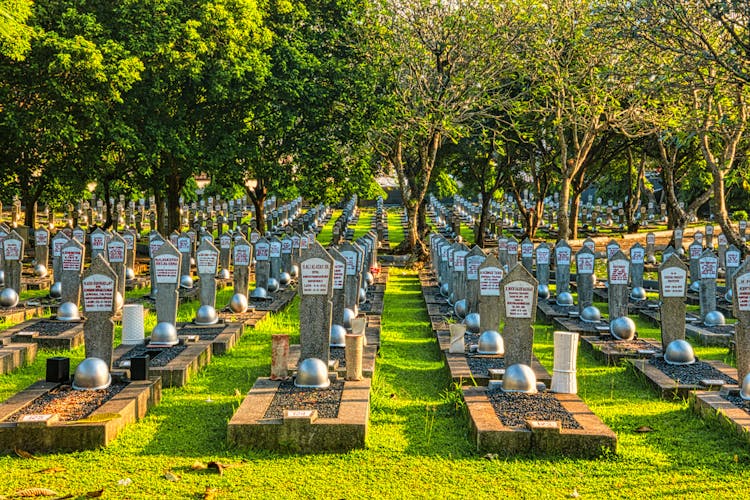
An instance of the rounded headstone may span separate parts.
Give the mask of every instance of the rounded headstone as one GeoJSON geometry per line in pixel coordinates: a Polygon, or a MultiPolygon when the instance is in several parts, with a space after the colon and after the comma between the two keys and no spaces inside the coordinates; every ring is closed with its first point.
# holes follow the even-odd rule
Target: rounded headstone
{"type": "Polygon", "coordinates": [[[298,368],[297,375],[295,379],[295,386],[303,388],[327,388],[330,384],[330,380],[328,374],[328,369],[324,362],[317,358],[307,358],[300,363],[298,368]]]}
{"type": "Polygon", "coordinates": [[[634,338],[636,331],[636,326],[632,319],[626,316],[622,316],[615,319],[610,322],[610,332],[612,336],[619,340],[630,340],[634,338]]]}
{"type": "Polygon", "coordinates": [[[504,355],[504,342],[502,337],[499,332],[492,330],[487,330],[480,335],[477,352],[478,354],[497,355],[504,355]]]}
{"type": "Polygon", "coordinates": [[[664,352],[664,359],[668,364],[677,365],[685,365],[695,363],[695,357],[693,349],[690,343],[685,340],[677,339],[669,343],[664,352]]]}
{"type": "Polygon", "coordinates": [[[502,391],[507,392],[537,393],[536,377],[532,369],[527,365],[518,363],[507,367],[503,376],[502,385],[502,391]]]}
{"type": "Polygon", "coordinates": [[[99,358],[91,357],[83,360],[78,366],[75,371],[72,384],[73,389],[78,390],[97,390],[106,389],[111,383],[112,379],[106,362],[99,358]]]}

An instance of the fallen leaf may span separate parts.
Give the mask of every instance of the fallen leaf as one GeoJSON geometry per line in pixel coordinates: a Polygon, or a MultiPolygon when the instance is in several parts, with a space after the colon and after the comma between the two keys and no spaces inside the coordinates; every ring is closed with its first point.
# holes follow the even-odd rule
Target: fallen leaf
{"type": "Polygon", "coordinates": [[[577,498],[581,495],[577,492],[577,490],[575,487],[572,492],[568,495],[571,498],[577,498]]]}
{"type": "Polygon", "coordinates": [[[214,500],[217,498],[219,490],[216,488],[207,486],[205,491],[203,497],[204,500],[214,500]]]}
{"type": "Polygon", "coordinates": [[[175,482],[180,480],[180,477],[171,471],[167,471],[164,473],[164,477],[166,480],[175,482]]]}
{"type": "Polygon", "coordinates": [[[123,486],[127,486],[133,483],[132,479],[128,478],[124,478],[119,480],[118,481],[118,485],[123,486]]]}
{"type": "Polygon", "coordinates": [[[208,463],[208,468],[211,469],[215,469],[218,474],[221,475],[223,474],[223,471],[227,466],[218,462],[213,461],[208,463]]]}
{"type": "Polygon", "coordinates": [[[197,461],[193,463],[191,467],[194,470],[205,470],[207,467],[207,465],[201,462],[197,461]]]}
{"type": "Polygon", "coordinates": [[[492,453],[487,453],[483,458],[487,460],[495,460],[498,458],[498,454],[492,453]]]}
{"type": "Polygon", "coordinates": [[[239,389],[235,389],[234,392],[235,397],[242,397],[242,395],[243,395],[239,389]]]}
{"type": "Polygon", "coordinates": [[[38,473],[55,473],[64,472],[67,470],[63,467],[51,467],[44,469],[35,472],[38,473]]]}
{"type": "Polygon", "coordinates": [[[648,426],[641,426],[637,428],[634,432],[641,433],[646,433],[651,432],[655,429],[653,429],[648,426]]]}
{"type": "Polygon", "coordinates": [[[99,490],[88,492],[84,496],[91,498],[97,498],[102,496],[105,490],[101,489],[99,490]]]}
{"type": "Polygon", "coordinates": [[[33,487],[35,488],[28,488],[15,491],[15,496],[24,497],[51,496],[60,496],[57,492],[53,490],[45,488],[33,487]]]}
{"type": "Polygon", "coordinates": [[[24,450],[20,449],[16,447],[15,449],[14,447],[14,451],[16,454],[18,456],[25,459],[36,459],[36,457],[30,453],[24,450]]]}
{"type": "Polygon", "coordinates": [[[58,497],[54,500],[62,500],[70,498],[74,498],[74,495],[72,494],[65,494],[67,495],[60,497],[58,497]]]}

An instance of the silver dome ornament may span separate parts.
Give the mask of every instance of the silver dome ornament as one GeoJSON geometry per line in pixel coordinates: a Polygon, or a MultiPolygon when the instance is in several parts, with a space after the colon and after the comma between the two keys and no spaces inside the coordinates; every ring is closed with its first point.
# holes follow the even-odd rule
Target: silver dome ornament
{"type": "Polygon", "coordinates": [[[454,306],[456,301],[455,298],[455,294],[453,291],[448,297],[448,304],[452,306],[454,306]]]}
{"type": "Polygon", "coordinates": [[[689,288],[690,291],[693,292],[697,293],[700,292],[700,280],[696,280],[692,282],[689,288]]]}
{"type": "Polygon", "coordinates": [[[556,295],[556,304],[559,306],[574,306],[574,300],[572,294],[568,292],[562,292],[556,295]]]}
{"type": "Polygon", "coordinates": [[[209,305],[203,305],[198,308],[194,322],[196,325],[203,326],[211,325],[216,324],[219,320],[218,314],[213,306],[209,305]]]}
{"type": "Polygon", "coordinates": [[[492,330],[487,330],[481,334],[478,343],[477,353],[487,355],[504,355],[504,342],[502,337],[499,332],[492,330]]]}
{"type": "Polygon", "coordinates": [[[248,299],[245,295],[240,293],[236,293],[231,297],[229,306],[232,312],[237,313],[243,313],[247,311],[248,307],[248,299]]]}
{"type": "Polygon", "coordinates": [[[278,291],[280,285],[279,282],[276,278],[270,277],[269,276],[267,283],[267,291],[271,293],[278,291]]]}
{"type": "Polygon", "coordinates": [[[677,365],[684,365],[693,364],[696,360],[693,349],[690,343],[685,340],[677,339],[669,343],[666,348],[664,354],[664,359],[668,364],[677,365]]]}
{"type": "Polygon", "coordinates": [[[307,358],[300,363],[297,372],[294,383],[296,387],[305,388],[327,388],[330,384],[330,380],[328,374],[328,368],[323,361],[317,358],[307,358]]]}
{"type": "Polygon", "coordinates": [[[477,313],[470,313],[465,316],[464,323],[468,332],[474,334],[479,333],[480,329],[480,315],[477,313]]]}
{"type": "Polygon", "coordinates": [[[14,289],[10,288],[4,288],[0,294],[0,306],[10,308],[14,307],[18,304],[19,300],[19,295],[14,289]]]}
{"type": "Polygon", "coordinates": [[[193,280],[191,276],[187,275],[183,275],[180,279],[180,287],[182,288],[189,289],[193,288],[193,280]]]}
{"type": "Polygon", "coordinates": [[[367,293],[365,289],[364,288],[360,288],[359,290],[359,294],[358,298],[359,300],[359,304],[365,304],[367,301],[367,293]]]}
{"type": "Polygon", "coordinates": [[[345,347],[345,337],[348,331],[342,325],[332,324],[330,332],[330,339],[329,343],[330,347],[345,347]]]}
{"type": "Polygon", "coordinates": [[[105,361],[99,358],[90,357],[83,360],[77,367],[74,374],[72,385],[73,389],[78,390],[100,390],[105,389],[111,385],[112,379],[109,369],[105,361]]]}
{"type": "Polygon", "coordinates": [[[596,286],[598,282],[598,280],[595,274],[592,273],[590,276],[592,286],[596,286]]]}
{"type": "Polygon", "coordinates": [[[5,273],[3,269],[0,269],[0,285],[4,285],[5,281],[5,273]]]}
{"type": "Polygon", "coordinates": [[[649,264],[653,265],[657,264],[657,260],[655,255],[648,255],[646,259],[646,263],[649,264]]]}
{"type": "Polygon", "coordinates": [[[724,296],[724,298],[727,302],[731,304],[733,301],[733,292],[731,288],[728,288],[724,296]]]}
{"type": "Polygon", "coordinates": [[[537,288],[538,298],[541,300],[545,300],[549,298],[550,296],[550,291],[548,285],[543,284],[539,284],[537,288]]]}
{"type": "Polygon", "coordinates": [[[714,310],[707,313],[704,319],[704,325],[708,327],[713,327],[725,325],[726,321],[724,315],[719,311],[714,310]]]}
{"type": "Polygon", "coordinates": [[[76,321],[81,319],[80,316],[78,306],[72,302],[67,302],[62,304],[58,308],[56,318],[61,321],[76,321]]]}
{"type": "Polygon", "coordinates": [[[50,286],[50,291],[49,293],[50,297],[54,299],[58,299],[61,297],[62,293],[62,286],[61,282],[57,281],[57,282],[53,283],[51,287],[50,286]]]}
{"type": "Polygon", "coordinates": [[[465,318],[467,314],[467,304],[465,299],[456,301],[453,305],[454,312],[457,317],[461,319],[465,318]]]}
{"type": "Polygon", "coordinates": [[[601,319],[601,314],[599,310],[596,306],[590,305],[592,306],[588,306],[582,310],[580,317],[581,320],[587,323],[598,323],[601,319]]]}
{"type": "Polygon", "coordinates": [[[256,287],[251,293],[250,298],[257,299],[266,299],[268,298],[268,294],[265,288],[261,287],[256,287]]]}
{"type": "Polygon", "coordinates": [[[682,257],[685,255],[685,251],[684,248],[679,248],[676,250],[678,255],[682,257]]]}
{"type": "Polygon", "coordinates": [[[342,322],[344,327],[348,329],[352,328],[352,321],[358,316],[352,309],[348,308],[344,308],[343,313],[343,318],[342,322]]]}
{"type": "Polygon", "coordinates": [[[744,400],[750,400],[750,372],[743,379],[740,388],[740,397],[744,400]]]}
{"type": "Polygon", "coordinates": [[[532,369],[527,365],[518,363],[507,367],[503,376],[502,385],[503,392],[515,392],[528,393],[532,394],[537,392],[536,377],[532,369]]]}
{"type": "Polygon", "coordinates": [[[297,277],[299,273],[299,269],[297,265],[292,265],[289,270],[289,273],[292,278],[296,278],[297,277]]]}
{"type": "Polygon", "coordinates": [[[443,283],[440,287],[440,293],[443,297],[448,298],[449,294],[449,284],[447,283],[443,283]]]}
{"type": "Polygon", "coordinates": [[[279,281],[282,286],[288,286],[292,279],[290,273],[286,272],[281,272],[279,277],[279,281]]]}
{"type": "Polygon", "coordinates": [[[126,280],[131,280],[135,279],[135,273],[133,269],[129,267],[126,268],[125,276],[126,280]]]}
{"type": "Polygon", "coordinates": [[[115,291],[114,302],[114,311],[121,311],[124,305],[124,299],[121,293],[120,293],[119,290],[115,291]]]}
{"type": "Polygon", "coordinates": [[[48,272],[47,267],[42,264],[36,264],[34,267],[34,275],[39,278],[43,278],[47,276],[48,272]]]}
{"type": "Polygon", "coordinates": [[[193,257],[191,257],[190,260],[191,266],[195,266],[196,264],[195,258],[193,257]]]}
{"type": "Polygon", "coordinates": [[[230,273],[228,269],[224,268],[220,270],[217,277],[220,279],[225,280],[229,279],[230,277],[230,273]]]}
{"type": "Polygon", "coordinates": [[[370,286],[374,285],[375,281],[374,277],[372,273],[368,271],[369,272],[365,272],[364,276],[364,280],[367,285],[370,286]]]}
{"type": "Polygon", "coordinates": [[[166,322],[159,322],[154,328],[151,333],[149,345],[157,347],[170,347],[179,343],[176,327],[172,323],[166,322]]]}
{"type": "Polygon", "coordinates": [[[633,300],[637,301],[646,300],[646,290],[642,287],[633,287],[630,294],[630,298],[633,300]]]}
{"type": "Polygon", "coordinates": [[[612,336],[619,340],[631,340],[634,338],[636,331],[636,326],[632,319],[626,316],[622,316],[615,319],[610,322],[610,332],[612,336]]]}

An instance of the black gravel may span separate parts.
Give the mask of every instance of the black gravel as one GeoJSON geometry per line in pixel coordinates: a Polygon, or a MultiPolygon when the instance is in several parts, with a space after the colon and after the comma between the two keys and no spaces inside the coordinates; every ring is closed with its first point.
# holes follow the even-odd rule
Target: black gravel
{"type": "Polygon", "coordinates": [[[504,358],[497,356],[479,355],[471,353],[473,354],[467,354],[467,362],[473,376],[488,377],[488,369],[495,369],[504,368],[504,358]]]}
{"type": "Polygon", "coordinates": [[[188,347],[184,345],[175,345],[175,346],[164,348],[149,348],[146,346],[137,346],[132,349],[119,358],[115,364],[116,366],[121,361],[127,360],[133,357],[140,356],[147,354],[151,356],[150,367],[161,367],[165,366],[174,359],[188,347]]]}
{"type": "Polygon", "coordinates": [[[39,336],[56,336],[78,326],[79,322],[71,322],[49,321],[42,320],[28,327],[24,327],[22,331],[26,331],[37,332],[39,336]]]}
{"type": "Polygon", "coordinates": [[[87,391],[74,390],[71,386],[65,385],[55,388],[37,398],[33,402],[7,418],[4,422],[17,422],[23,415],[46,414],[58,414],[61,421],[72,421],[79,420],[88,416],[125,388],[127,384],[119,383],[113,383],[106,389],[87,391]]]}
{"type": "Polygon", "coordinates": [[[488,390],[488,396],[497,416],[506,427],[526,427],[526,420],[555,421],[560,421],[563,429],[581,429],[582,427],[574,418],[550,392],[543,392],[535,394],[515,393],[506,393],[499,389],[488,390]]]}
{"type": "Polygon", "coordinates": [[[318,418],[337,418],[344,386],[344,381],[340,380],[331,383],[329,387],[324,389],[306,388],[295,387],[292,379],[281,382],[275,395],[264,416],[268,419],[278,419],[283,418],[284,409],[295,410],[317,410],[318,418]]]}
{"type": "Polygon", "coordinates": [[[736,406],[744,410],[750,414],[750,401],[745,400],[740,397],[739,394],[725,394],[727,395],[722,395],[722,397],[736,406]]]}
{"type": "Polygon", "coordinates": [[[699,361],[689,365],[673,365],[666,363],[663,357],[656,357],[649,360],[649,363],[657,368],[671,378],[683,384],[699,385],[702,380],[713,379],[719,379],[732,384],[737,384],[736,380],[726,375],[707,363],[699,361]]]}
{"type": "Polygon", "coordinates": [[[225,328],[224,325],[220,327],[215,327],[211,328],[203,327],[182,327],[178,333],[181,335],[194,335],[198,336],[202,340],[214,340],[216,337],[224,332],[225,328]]]}
{"type": "Polygon", "coordinates": [[[331,360],[338,360],[340,368],[346,368],[345,347],[330,347],[330,352],[329,356],[331,360]]]}

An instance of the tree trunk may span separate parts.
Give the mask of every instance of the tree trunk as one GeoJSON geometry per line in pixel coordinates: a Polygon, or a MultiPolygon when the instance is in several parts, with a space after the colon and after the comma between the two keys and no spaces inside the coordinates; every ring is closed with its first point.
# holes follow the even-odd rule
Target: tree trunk
{"type": "MultiPolygon", "coordinates": [[[[108,230],[112,225],[113,220],[112,213],[112,208],[109,201],[111,196],[110,181],[109,179],[104,179],[103,186],[103,191],[105,214],[106,215],[105,220],[103,227],[104,230],[108,230]]],[[[93,226],[92,221],[89,221],[89,226],[93,226]]]]}
{"type": "Polygon", "coordinates": [[[22,202],[24,206],[24,225],[30,228],[30,232],[36,229],[37,212],[37,207],[38,195],[27,192],[22,198],[22,202]]]}
{"type": "Polygon", "coordinates": [[[181,191],[184,186],[184,181],[181,175],[176,168],[172,168],[172,174],[167,181],[167,226],[165,229],[164,236],[166,237],[174,231],[180,229],[179,199],[181,191]]]}
{"type": "Polygon", "coordinates": [[[246,186],[245,189],[248,196],[252,202],[255,209],[256,216],[254,222],[256,228],[260,234],[265,234],[265,215],[264,206],[268,193],[264,182],[260,179],[256,179],[257,183],[256,187],[252,189],[246,186]]]}
{"type": "Polygon", "coordinates": [[[569,236],[570,227],[568,207],[570,196],[571,181],[570,177],[563,172],[561,179],[561,187],[559,199],[559,205],[557,214],[558,232],[558,240],[567,240],[569,236]]]}
{"type": "Polygon", "coordinates": [[[721,228],[723,234],[726,236],[729,243],[734,245],[746,254],[748,250],[748,246],[741,239],[738,232],[736,232],[730,221],[726,205],[725,190],[725,185],[724,174],[720,168],[712,168],[713,178],[713,194],[712,207],[715,219],[721,228]]]}
{"type": "Polygon", "coordinates": [[[482,196],[481,210],[479,224],[475,233],[475,244],[483,248],[485,244],[485,234],[487,226],[487,220],[489,212],[489,208],[491,200],[487,193],[483,191],[482,196]]]}
{"type": "Polygon", "coordinates": [[[569,221],[570,227],[570,239],[578,239],[577,229],[578,231],[578,215],[579,205],[581,194],[581,190],[576,189],[571,199],[570,217],[569,221]]]}

